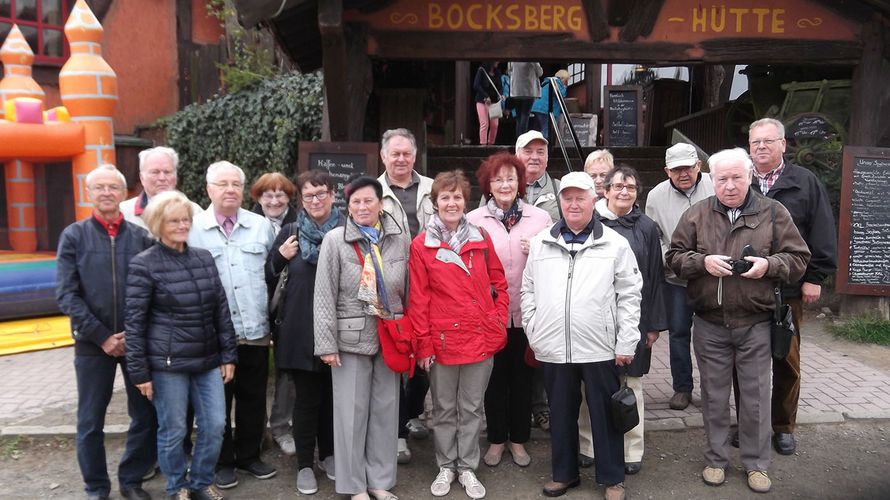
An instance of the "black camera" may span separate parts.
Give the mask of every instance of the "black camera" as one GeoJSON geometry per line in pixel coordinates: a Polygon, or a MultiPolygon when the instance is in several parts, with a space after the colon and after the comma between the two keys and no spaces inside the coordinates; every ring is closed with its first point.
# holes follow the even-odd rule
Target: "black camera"
{"type": "Polygon", "coordinates": [[[756,256],[756,254],[752,246],[746,244],[742,251],[740,259],[737,260],[733,259],[727,259],[726,262],[731,266],[731,270],[734,275],[740,275],[749,271],[753,267],[754,263],[744,259],[745,257],[756,256]]]}

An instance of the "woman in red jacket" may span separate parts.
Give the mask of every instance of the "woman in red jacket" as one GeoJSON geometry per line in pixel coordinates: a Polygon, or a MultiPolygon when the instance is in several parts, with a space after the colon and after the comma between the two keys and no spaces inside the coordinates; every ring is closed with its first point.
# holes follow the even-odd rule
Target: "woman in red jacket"
{"type": "Polygon", "coordinates": [[[436,212],[426,227],[412,242],[409,264],[410,284],[408,315],[411,319],[416,339],[416,354],[422,369],[429,370],[433,408],[432,413],[437,460],[440,470],[430,489],[433,496],[446,496],[456,476],[470,498],[484,498],[485,488],[474,475],[480,459],[479,437],[481,428],[484,395],[493,366],[493,356],[505,346],[508,299],[505,274],[491,241],[483,231],[467,221],[464,213],[471,186],[460,170],[439,173],[434,180],[431,195],[436,212]]]}

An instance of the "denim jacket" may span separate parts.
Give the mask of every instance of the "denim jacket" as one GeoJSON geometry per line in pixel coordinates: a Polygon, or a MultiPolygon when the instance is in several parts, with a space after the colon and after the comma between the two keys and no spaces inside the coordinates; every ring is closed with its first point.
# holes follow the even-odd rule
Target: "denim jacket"
{"type": "Polygon", "coordinates": [[[236,223],[230,236],[226,237],[223,229],[216,220],[215,211],[211,205],[207,210],[195,216],[188,240],[189,246],[207,249],[214,258],[227,298],[236,335],[239,340],[255,340],[263,338],[271,331],[268,321],[268,293],[265,281],[264,266],[268,252],[274,240],[274,231],[270,222],[263,217],[243,209],[239,209],[236,223]]]}

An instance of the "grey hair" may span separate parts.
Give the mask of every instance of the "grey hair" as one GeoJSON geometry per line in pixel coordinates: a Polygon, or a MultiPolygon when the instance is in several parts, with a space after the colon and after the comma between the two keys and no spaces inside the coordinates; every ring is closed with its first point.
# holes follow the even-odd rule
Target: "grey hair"
{"type": "Polygon", "coordinates": [[[405,128],[388,129],[383,133],[381,141],[381,150],[385,152],[386,151],[390,140],[395,137],[404,137],[409,141],[415,154],[417,151],[417,146],[415,137],[412,132],[405,128]]]}
{"type": "Polygon", "coordinates": [[[709,169],[713,176],[714,173],[718,164],[729,162],[739,162],[743,163],[747,171],[753,171],[753,163],[748,153],[742,148],[737,147],[735,148],[722,150],[710,156],[708,160],[709,169]]]}
{"type": "Polygon", "coordinates": [[[597,150],[590,153],[585,160],[584,169],[586,171],[588,167],[598,160],[604,161],[609,169],[615,168],[614,161],[614,157],[609,150],[604,148],[604,149],[597,150]]]}
{"type": "Polygon", "coordinates": [[[207,184],[211,184],[215,179],[217,174],[222,170],[233,169],[239,173],[241,182],[244,185],[246,178],[244,171],[236,165],[227,161],[219,161],[213,163],[207,168],[206,179],[207,184]]]}
{"type": "Polygon", "coordinates": [[[97,174],[104,171],[108,171],[112,172],[116,174],[123,187],[125,192],[127,188],[127,184],[126,177],[117,169],[115,165],[106,163],[100,165],[88,173],[85,179],[85,184],[88,188],[91,185],[93,180],[97,174]]]}
{"type": "Polygon", "coordinates": [[[178,171],[179,158],[178,154],[174,149],[163,146],[159,146],[141,151],[138,153],[140,173],[143,169],[145,164],[151,155],[156,154],[162,154],[167,156],[172,161],[174,172],[178,171]]]}
{"type": "Polygon", "coordinates": [[[781,138],[785,138],[785,129],[784,125],[780,121],[773,118],[763,118],[753,122],[749,127],[749,134],[755,128],[762,126],[768,125],[772,125],[777,128],[781,138]]]}

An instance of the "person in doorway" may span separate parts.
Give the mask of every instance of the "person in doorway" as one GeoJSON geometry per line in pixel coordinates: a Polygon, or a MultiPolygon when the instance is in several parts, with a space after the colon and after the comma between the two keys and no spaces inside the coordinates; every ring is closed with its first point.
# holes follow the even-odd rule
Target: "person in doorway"
{"type": "Polygon", "coordinates": [[[474,98],[479,124],[480,145],[494,145],[496,141],[499,119],[490,117],[488,108],[493,103],[497,103],[500,107],[502,97],[497,87],[501,77],[497,62],[483,63],[477,70],[473,83],[474,98]]]}
{"type": "MultiPolygon", "coordinates": [[[[562,111],[555,97],[551,98],[550,91],[551,87],[551,78],[546,78],[541,87],[541,96],[534,101],[531,110],[533,123],[532,128],[541,132],[545,139],[549,139],[550,123],[550,113],[553,112],[553,122],[558,124],[562,111]]],[[[568,71],[561,69],[554,74],[557,83],[557,87],[560,95],[565,99],[569,77],[568,71]]]]}
{"type": "Polygon", "coordinates": [[[534,100],[541,96],[541,85],[540,80],[543,74],[543,70],[540,64],[536,62],[509,62],[508,71],[511,81],[511,89],[510,100],[517,113],[516,128],[516,138],[529,131],[529,122],[531,110],[534,100]]]}

